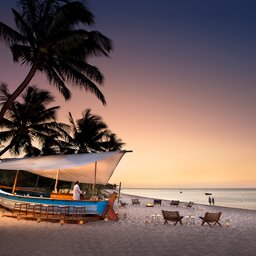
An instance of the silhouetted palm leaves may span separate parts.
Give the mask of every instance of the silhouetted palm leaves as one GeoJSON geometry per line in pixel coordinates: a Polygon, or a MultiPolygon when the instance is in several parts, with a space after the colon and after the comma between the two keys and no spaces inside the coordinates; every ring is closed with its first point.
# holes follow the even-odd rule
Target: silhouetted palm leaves
{"type": "Polygon", "coordinates": [[[97,67],[93,66],[88,63],[88,57],[97,56],[107,56],[112,48],[111,41],[105,36],[97,31],[86,31],[83,26],[82,30],[78,25],[91,25],[94,21],[94,17],[84,4],[79,1],[43,0],[17,0],[20,11],[12,9],[17,29],[15,30],[0,21],[0,37],[11,49],[14,61],[27,65],[31,68],[24,80],[4,104],[0,113],[0,119],[4,116],[6,111],[12,103],[22,92],[26,88],[37,71],[44,73],[48,79],[50,83],[54,85],[66,99],[69,99],[71,94],[67,87],[67,83],[71,83],[96,95],[100,101],[104,104],[106,103],[105,98],[97,86],[97,84],[102,84],[104,79],[103,75],[97,67]]]}
{"type": "Polygon", "coordinates": [[[90,109],[87,109],[83,114],[82,118],[74,121],[70,112],[69,115],[69,119],[71,124],[72,132],[73,136],[72,136],[71,140],[75,146],[77,153],[88,152],[98,152],[107,151],[120,150],[124,144],[119,138],[108,129],[107,125],[105,124],[100,116],[92,114],[90,109]]]}
{"type": "MultiPolygon", "coordinates": [[[[44,145],[48,141],[54,142],[57,144],[59,138],[66,138],[69,126],[55,121],[56,113],[60,106],[48,107],[48,104],[52,103],[54,99],[48,91],[40,90],[35,87],[28,87],[24,94],[22,96],[22,102],[14,101],[7,113],[8,119],[4,118],[0,124],[1,131],[0,132],[0,142],[7,144],[0,152],[0,156],[9,150],[10,154],[19,155],[22,151],[29,155],[40,155],[40,145],[44,145]]],[[[5,92],[8,97],[8,90],[5,92]]],[[[4,94],[2,89],[2,95],[4,94]]]]}

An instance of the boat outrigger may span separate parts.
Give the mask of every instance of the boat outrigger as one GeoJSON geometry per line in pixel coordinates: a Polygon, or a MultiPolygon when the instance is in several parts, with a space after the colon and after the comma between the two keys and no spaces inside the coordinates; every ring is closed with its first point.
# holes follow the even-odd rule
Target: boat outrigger
{"type": "Polygon", "coordinates": [[[28,212],[35,212],[35,208],[40,205],[40,212],[44,206],[48,210],[61,212],[64,208],[67,209],[64,214],[73,215],[77,209],[83,209],[87,215],[95,215],[103,217],[107,214],[110,219],[117,219],[114,213],[112,206],[116,197],[117,193],[114,193],[110,199],[105,199],[99,200],[95,197],[91,200],[72,200],[72,194],[66,194],[58,193],[57,188],[58,180],[73,182],[78,180],[82,183],[88,183],[93,184],[93,195],[95,195],[95,184],[107,184],[115,169],[124,154],[132,151],[112,151],[114,152],[90,153],[66,155],[41,156],[37,157],[9,159],[1,160],[0,165],[0,170],[17,170],[16,175],[12,190],[12,193],[7,192],[0,189],[0,205],[12,211],[16,210],[28,212]],[[54,190],[50,197],[39,196],[39,197],[29,195],[29,193],[22,195],[15,193],[19,170],[24,170],[48,178],[56,179],[54,190]]]}

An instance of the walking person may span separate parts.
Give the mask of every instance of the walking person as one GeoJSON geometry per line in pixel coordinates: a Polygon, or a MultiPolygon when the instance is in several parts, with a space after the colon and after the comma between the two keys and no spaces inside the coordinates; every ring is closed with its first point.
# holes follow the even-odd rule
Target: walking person
{"type": "Polygon", "coordinates": [[[212,200],[210,196],[209,195],[208,201],[211,206],[212,200]]]}
{"type": "Polygon", "coordinates": [[[211,202],[212,200],[212,204],[213,206],[215,204],[215,200],[212,196],[211,202]]]}

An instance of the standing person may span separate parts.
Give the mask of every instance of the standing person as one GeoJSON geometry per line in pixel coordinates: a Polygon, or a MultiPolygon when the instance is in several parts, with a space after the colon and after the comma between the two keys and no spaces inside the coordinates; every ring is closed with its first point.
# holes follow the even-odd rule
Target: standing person
{"type": "Polygon", "coordinates": [[[79,185],[79,181],[76,181],[73,189],[73,200],[80,200],[80,193],[82,193],[82,191],[80,189],[79,185]]]}
{"type": "Polygon", "coordinates": [[[210,196],[209,195],[208,201],[211,206],[212,200],[210,196]]]}
{"type": "Polygon", "coordinates": [[[215,204],[215,200],[212,196],[211,202],[212,200],[212,204],[213,206],[215,204]]]}

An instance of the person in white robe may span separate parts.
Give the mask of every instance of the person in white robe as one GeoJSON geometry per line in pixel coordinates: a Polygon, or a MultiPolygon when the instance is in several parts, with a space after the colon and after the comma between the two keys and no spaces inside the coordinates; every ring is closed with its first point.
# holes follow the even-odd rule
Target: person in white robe
{"type": "Polygon", "coordinates": [[[73,200],[80,200],[80,195],[82,192],[80,189],[79,185],[79,181],[76,181],[73,189],[73,200]]]}

